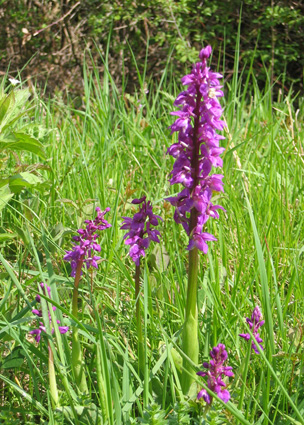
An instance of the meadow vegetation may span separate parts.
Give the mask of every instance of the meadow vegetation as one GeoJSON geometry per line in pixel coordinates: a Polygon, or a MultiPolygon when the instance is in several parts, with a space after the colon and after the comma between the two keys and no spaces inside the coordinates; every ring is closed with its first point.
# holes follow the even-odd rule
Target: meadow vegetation
{"type": "MultiPolygon", "coordinates": [[[[168,128],[172,123],[173,102],[182,87],[174,75],[174,68],[168,65],[158,81],[146,77],[145,70],[137,73],[137,88],[132,95],[126,91],[127,74],[118,89],[108,68],[107,56],[99,58],[104,62],[104,73],[101,77],[97,68],[89,70],[84,63],[83,83],[84,92],[79,109],[57,97],[47,98],[36,90],[28,92],[24,83],[13,87],[3,78],[0,111],[1,126],[0,251],[1,270],[0,335],[1,423],[98,424],[268,424],[283,425],[304,423],[304,360],[303,356],[304,320],[303,226],[304,100],[292,92],[273,94],[270,75],[266,72],[266,86],[261,90],[250,65],[245,69],[238,69],[239,57],[236,49],[233,77],[224,87],[225,95],[221,100],[227,125],[222,143],[226,150],[223,155],[224,192],[216,196],[227,212],[221,211],[219,219],[208,223],[208,229],[219,241],[210,243],[207,255],[201,253],[198,277],[199,363],[195,367],[198,372],[203,362],[209,362],[209,351],[219,343],[225,344],[234,375],[229,381],[230,402],[225,403],[216,397],[208,410],[204,401],[183,394],[181,386],[182,358],[181,341],[185,310],[188,267],[187,236],[173,220],[173,208],[164,199],[178,190],[167,181],[174,161],[166,152],[175,139],[168,128]],[[122,216],[132,216],[137,209],[130,201],[145,196],[152,201],[154,213],[162,217],[160,244],[151,245],[142,264],[140,302],[144,348],[144,366],[141,374],[138,369],[134,266],[123,240],[122,216]],[[79,310],[76,318],[71,309],[74,280],[69,263],[62,261],[66,251],[71,249],[71,239],[86,220],[95,218],[95,207],[111,208],[106,217],[111,226],[100,234],[101,259],[97,270],[84,271],[79,288],[79,310]],[[69,333],[45,333],[38,345],[29,333],[35,327],[36,319],[33,314],[41,281],[51,288],[52,302],[45,293],[39,295],[57,308],[53,313],[63,326],[69,326],[69,333]],[[266,322],[260,330],[265,350],[256,355],[238,334],[247,332],[245,321],[258,304],[266,322]],[[88,393],[79,391],[71,365],[71,330],[76,326],[82,346],[88,393]],[[58,390],[58,401],[55,407],[50,391],[48,345],[53,351],[58,390]]],[[[203,388],[204,378],[197,375],[198,388],[203,388]]],[[[225,74],[224,63],[219,59],[219,71],[225,74]]]]}

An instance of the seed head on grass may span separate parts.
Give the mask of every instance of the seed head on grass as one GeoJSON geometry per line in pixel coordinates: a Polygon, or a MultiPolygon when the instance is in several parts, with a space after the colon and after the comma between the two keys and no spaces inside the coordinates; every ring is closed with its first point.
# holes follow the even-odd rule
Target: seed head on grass
{"type": "Polygon", "coordinates": [[[194,65],[191,74],[184,76],[181,83],[189,88],[179,94],[174,103],[175,106],[181,106],[180,110],[170,113],[178,117],[171,127],[171,134],[178,131],[178,142],[169,147],[167,153],[174,157],[175,161],[171,174],[170,185],[180,183],[185,187],[178,195],[167,199],[175,208],[174,220],[182,225],[190,238],[187,250],[191,250],[195,247],[207,254],[208,247],[207,241],[217,240],[212,234],[202,231],[209,217],[218,218],[218,210],[224,208],[218,205],[214,205],[211,201],[213,191],[223,192],[223,174],[210,174],[212,167],[222,167],[223,163],[220,155],[225,149],[219,146],[219,141],[225,138],[216,132],[223,129],[226,123],[221,120],[222,109],[218,100],[223,94],[218,78],[223,78],[221,74],[211,71],[206,62],[213,50],[208,46],[202,49],[199,56],[201,61],[194,65]]]}
{"type": "MultiPolygon", "coordinates": [[[[203,364],[204,368],[208,371],[203,371],[197,372],[197,375],[202,376],[208,376],[207,384],[209,389],[217,394],[220,399],[226,403],[230,400],[230,395],[229,390],[225,389],[226,385],[222,378],[225,376],[230,377],[234,376],[232,371],[232,367],[227,366],[223,366],[228,357],[228,355],[224,344],[219,344],[212,349],[210,353],[211,359],[209,363],[205,362],[203,364]]],[[[197,396],[198,399],[203,398],[207,404],[212,404],[212,398],[206,390],[202,389],[197,396]]]]}
{"type": "MultiPolygon", "coordinates": [[[[256,340],[259,344],[260,347],[263,351],[263,347],[260,343],[264,342],[263,341],[260,336],[258,331],[261,326],[265,323],[265,320],[261,320],[262,318],[262,314],[258,306],[256,306],[253,311],[251,317],[252,318],[246,318],[246,320],[252,333],[256,340]]],[[[247,341],[248,341],[252,338],[251,337],[249,333],[245,333],[247,334],[239,334],[239,336],[243,338],[247,341]]],[[[256,352],[254,353],[259,354],[259,350],[253,340],[252,343],[252,349],[256,352]]]]}
{"type": "MultiPolygon", "coordinates": [[[[33,334],[37,343],[39,343],[41,338],[41,334],[42,332],[46,332],[46,328],[43,323],[44,322],[39,322],[39,327],[36,329],[29,332],[32,336],[33,334]]],[[[41,283],[40,286],[45,295],[51,298],[51,289],[43,283],[41,283]]],[[[59,331],[61,334],[65,334],[69,330],[69,326],[58,326],[59,331]]],[[[31,311],[37,316],[41,318],[42,316],[42,310],[34,309],[31,311]]],[[[52,321],[50,312],[48,310],[48,314],[50,325],[52,321]]],[[[39,302],[41,301],[41,298],[39,294],[36,297],[36,301],[39,302]]],[[[53,311],[55,311],[57,307],[53,306],[52,307],[53,311]]],[[[56,324],[60,324],[60,320],[56,320],[56,324]]],[[[52,328],[51,331],[52,335],[54,332],[54,328],[52,328]]]]}
{"type": "Polygon", "coordinates": [[[132,204],[139,205],[139,210],[132,218],[128,217],[122,217],[124,220],[120,229],[130,230],[124,236],[125,244],[130,246],[129,254],[130,256],[137,266],[139,266],[141,256],[145,257],[145,251],[149,246],[151,241],[159,243],[160,232],[158,230],[151,228],[159,225],[159,220],[163,220],[160,216],[153,214],[151,201],[146,201],[146,196],[141,198],[132,200],[132,204]]]}
{"type": "Polygon", "coordinates": [[[100,236],[97,232],[105,229],[112,226],[104,219],[105,214],[111,209],[107,208],[103,211],[98,207],[96,208],[97,214],[95,220],[85,220],[86,228],[77,230],[79,236],[74,236],[73,239],[75,243],[71,251],[66,251],[66,255],[62,258],[66,261],[70,261],[72,269],[71,276],[75,278],[77,267],[80,261],[84,261],[88,269],[91,267],[98,268],[97,262],[101,257],[94,255],[94,251],[100,252],[101,248],[99,244],[95,240],[100,236]]]}

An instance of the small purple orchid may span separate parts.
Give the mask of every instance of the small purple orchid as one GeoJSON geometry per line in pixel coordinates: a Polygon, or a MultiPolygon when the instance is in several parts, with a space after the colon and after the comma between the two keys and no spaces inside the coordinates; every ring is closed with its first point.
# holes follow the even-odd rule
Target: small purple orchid
{"type": "Polygon", "coordinates": [[[124,235],[125,244],[131,246],[129,253],[130,256],[137,266],[139,266],[141,256],[145,257],[145,250],[148,248],[151,241],[159,243],[160,232],[157,230],[152,228],[151,226],[155,227],[159,224],[159,220],[163,220],[160,216],[153,214],[151,201],[146,202],[146,196],[141,198],[132,200],[132,204],[141,205],[139,211],[132,218],[128,217],[122,217],[124,220],[120,229],[126,229],[130,231],[124,235]]]}
{"type": "MultiPolygon", "coordinates": [[[[34,337],[37,343],[39,343],[41,338],[41,334],[42,332],[46,332],[46,328],[43,323],[44,322],[39,322],[39,327],[36,329],[29,332],[30,334],[36,336],[34,337]]],[[[40,286],[45,295],[51,298],[51,289],[43,283],[41,283],[40,286]]],[[[59,331],[61,334],[65,334],[69,329],[69,327],[67,326],[58,326],[59,331]]],[[[42,316],[42,310],[34,309],[31,312],[41,318],[42,316]]],[[[41,298],[39,294],[35,297],[37,302],[41,302],[41,298]]],[[[50,312],[48,310],[48,314],[50,325],[52,321],[50,312]]],[[[54,328],[52,328],[50,333],[54,334],[54,328]]],[[[55,311],[57,307],[53,306],[52,307],[53,311],[55,311]]],[[[60,324],[60,320],[56,320],[56,324],[60,324]]]]}
{"type": "MultiPolygon", "coordinates": [[[[262,314],[258,306],[256,306],[253,311],[250,319],[246,317],[246,320],[253,335],[256,340],[259,344],[259,345],[262,351],[263,347],[260,343],[264,342],[263,341],[259,335],[258,329],[265,323],[265,320],[261,320],[262,318],[262,314]]],[[[247,334],[239,334],[239,336],[243,338],[247,341],[249,341],[251,337],[249,333],[245,333],[247,334]]],[[[258,349],[253,340],[251,345],[256,354],[260,354],[258,349]]]]}
{"type": "Polygon", "coordinates": [[[212,167],[222,167],[223,162],[220,156],[225,149],[219,146],[219,141],[225,138],[217,133],[218,129],[222,131],[226,124],[221,120],[222,108],[217,98],[223,96],[219,79],[222,75],[212,71],[207,66],[207,60],[211,54],[212,48],[208,46],[201,50],[199,57],[201,61],[193,65],[192,72],[182,78],[182,84],[189,87],[179,94],[174,103],[175,106],[179,106],[181,110],[170,113],[178,117],[171,127],[171,134],[178,131],[178,141],[168,148],[167,153],[174,157],[175,161],[171,174],[170,185],[181,183],[185,187],[178,195],[167,199],[175,208],[174,219],[176,223],[182,224],[189,238],[188,250],[196,248],[206,254],[208,249],[207,242],[217,240],[214,236],[204,231],[205,224],[210,217],[219,218],[218,210],[225,210],[222,206],[214,205],[211,201],[213,191],[223,192],[223,174],[210,174],[212,167]]]}
{"type": "Polygon", "coordinates": [[[104,219],[104,215],[111,209],[107,207],[103,212],[98,206],[96,209],[97,213],[97,217],[93,220],[84,220],[87,225],[85,229],[80,229],[77,231],[79,235],[73,237],[74,241],[78,242],[79,244],[75,243],[71,251],[66,251],[66,255],[62,258],[66,261],[70,261],[72,269],[71,276],[75,278],[77,267],[80,262],[85,262],[88,270],[91,266],[98,269],[98,264],[97,262],[101,257],[93,255],[94,250],[100,252],[101,248],[99,244],[95,241],[99,236],[97,232],[105,229],[112,226],[104,219]]]}
{"type": "MultiPolygon", "coordinates": [[[[204,368],[208,370],[207,372],[202,372],[204,371],[197,372],[197,375],[202,376],[208,376],[207,384],[209,389],[217,394],[220,399],[225,403],[229,402],[230,396],[229,390],[225,389],[226,385],[222,379],[223,375],[229,377],[235,376],[232,371],[232,367],[227,366],[223,366],[224,362],[228,359],[228,355],[224,344],[219,344],[211,350],[210,355],[212,359],[209,363],[205,362],[203,364],[204,368]]],[[[208,405],[212,404],[212,398],[206,390],[202,389],[197,395],[197,399],[203,398],[208,405]]]]}

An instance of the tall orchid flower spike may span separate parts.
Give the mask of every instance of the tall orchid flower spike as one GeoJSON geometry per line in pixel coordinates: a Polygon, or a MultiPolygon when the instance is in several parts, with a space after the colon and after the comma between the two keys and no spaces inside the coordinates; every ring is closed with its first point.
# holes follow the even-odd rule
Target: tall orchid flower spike
{"type": "MultiPolygon", "coordinates": [[[[197,372],[197,375],[202,376],[207,376],[208,378],[207,384],[209,389],[218,395],[218,397],[226,403],[230,400],[230,392],[226,389],[226,385],[222,378],[225,376],[230,377],[234,376],[232,371],[232,367],[224,365],[228,357],[227,352],[224,344],[219,344],[212,349],[210,353],[211,359],[209,363],[206,362],[202,364],[207,371],[203,371],[197,372]]],[[[205,389],[203,389],[197,394],[197,399],[203,398],[207,404],[211,404],[213,399],[205,389]]]]}
{"type": "MultiPolygon", "coordinates": [[[[253,335],[256,340],[259,344],[259,345],[262,351],[263,350],[263,346],[261,344],[263,341],[260,336],[258,331],[261,326],[265,323],[265,320],[261,320],[262,318],[262,314],[258,306],[256,306],[253,311],[251,317],[252,318],[246,318],[246,320],[253,335]]],[[[248,341],[252,338],[251,337],[249,333],[245,333],[247,334],[239,334],[239,336],[243,338],[247,341],[248,341]]],[[[259,354],[259,350],[253,340],[251,344],[251,345],[256,354],[259,354]]]]}
{"type": "MultiPolygon", "coordinates": [[[[166,199],[175,207],[174,218],[175,222],[182,225],[189,238],[188,246],[189,256],[188,284],[184,327],[183,332],[183,351],[194,363],[198,364],[198,351],[197,282],[199,261],[198,250],[206,254],[208,250],[208,242],[216,240],[215,236],[206,231],[205,226],[209,218],[219,218],[219,210],[225,210],[222,206],[212,203],[212,192],[223,192],[223,174],[210,174],[213,167],[222,167],[223,163],[220,157],[224,150],[219,144],[224,137],[218,134],[225,126],[225,122],[221,120],[222,110],[218,98],[223,96],[219,79],[222,75],[211,70],[207,65],[207,59],[211,56],[212,47],[206,46],[199,54],[200,62],[194,64],[191,73],[185,76],[181,80],[186,89],[179,94],[174,103],[180,110],[170,113],[178,118],[171,126],[171,133],[178,132],[177,142],[169,147],[167,153],[172,156],[175,160],[170,176],[170,185],[181,184],[183,187],[179,194],[166,199]]],[[[184,394],[188,393],[195,377],[195,371],[185,357],[183,366],[182,385],[184,394]]]]}
{"type": "Polygon", "coordinates": [[[151,241],[159,243],[160,232],[158,230],[151,228],[159,225],[159,220],[163,221],[160,216],[153,214],[151,201],[146,201],[146,196],[141,198],[132,200],[132,204],[139,205],[139,211],[131,218],[127,217],[123,217],[124,221],[120,229],[129,230],[124,237],[126,245],[130,245],[129,255],[138,267],[140,263],[140,257],[145,257],[145,251],[149,246],[151,241]]]}
{"type": "Polygon", "coordinates": [[[179,106],[181,110],[170,113],[178,117],[171,127],[171,133],[178,132],[178,142],[169,147],[167,153],[174,157],[175,161],[171,174],[170,185],[181,183],[184,187],[178,196],[166,198],[175,208],[174,220],[178,223],[182,224],[189,237],[188,251],[197,248],[206,254],[208,249],[207,241],[217,240],[214,236],[204,231],[204,227],[209,218],[219,218],[218,209],[225,209],[218,205],[214,205],[211,200],[213,192],[223,192],[223,174],[210,174],[212,167],[222,167],[223,162],[220,156],[225,149],[219,146],[219,141],[225,138],[216,132],[223,129],[226,123],[221,120],[222,109],[218,100],[223,94],[218,78],[223,78],[221,74],[211,71],[207,64],[207,60],[211,53],[211,47],[208,46],[200,51],[201,62],[194,64],[191,74],[182,77],[182,84],[189,87],[180,93],[174,103],[175,106],[179,106]]]}
{"type": "Polygon", "coordinates": [[[110,208],[106,208],[103,212],[98,206],[96,209],[97,215],[94,220],[85,220],[86,225],[85,229],[80,228],[77,232],[80,236],[74,236],[73,239],[75,241],[72,250],[66,251],[66,255],[62,258],[66,261],[70,261],[72,269],[71,276],[75,278],[77,268],[81,264],[85,263],[88,269],[91,267],[98,268],[97,262],[101,257],[94,255],[94,251],[100,252],[101,248],[99,244],[95,240],[100,236],[97,232],[105,229],[112,226],[106,221],[104,217],[107,212],[110,211],[110,208]]]}
{"type": "Polygon", "coordinates": [[[144,356],[145,345],[143,340],[142,329],[140,304],[139,300],[140,288],[140,257],[145,257],[145,251],[149,246],[151,241],[159,243],[160,232],[153,228],[159,224],[159,220],[163,220],[160,216],[153,214],[152,205],[150,201],[147,201],[145,196],[141,198],[132,200],[132,204],[139,205],[139,211],[134,214],[133,218],[123,217],[124,220],[122,224],[121,229],[129,231],[124,235],[125,243],[126,245],[130,245],[129,255],[135,264],[135,298],[138,347],[138,370],[140,375],[143,376],[145,367],[145,354],[144,356]]]}
{"type": "MultiPolygon", "coordinates": [[[[112,226],[104,218],[105,214],[111,209],[107,207],[103,212],[98,206],[96,209],[97,215],[94,220],[85,220],[86,227],[77,231],[79,236],[74,236],[73,238],[75,242],[72,250],[66,252],[66,254],[63,259],[66,261],[70,261],[72,269],[71,276],[75,278],[74,283],[72,305],[72,312],[74,317],[78,318],[78,292],[79,284],[82,273],[82,269],[84,262],[88,270],[91,267],[98,268],[98,264],[97,261],[101,258],[94,253],[101,251],[101,246],[97,242],[98,237],[100,236],[98,232],[106,229],[112,226]]],[[[85,363],[83,359],[82,350],[78,333],[78,329],[75,325],[73,329],[72,338],[72,368],[74,373],[77,386],[82,393],[88,393],[88,388],[85,375],[85,363]]]]}

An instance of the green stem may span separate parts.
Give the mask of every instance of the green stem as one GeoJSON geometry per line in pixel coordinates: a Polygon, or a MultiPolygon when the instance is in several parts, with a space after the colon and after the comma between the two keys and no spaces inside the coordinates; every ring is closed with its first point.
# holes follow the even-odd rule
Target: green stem
{"type": "Polygon", "coordinates": [[[50,343],[48,343],[48,352],[49,356],[48,358],[49,378],[50,392],[51,394],[53,407],[55,408],[58,406],[59,402],[58,392],[56,380],[55,370],[54,363],[54,359],[52,349],[50,345],[50,343]]]}
{"type": "Polygon", "coordinates": [[[241,392],[239,401],[238,405],[238,409],[241,410],[243,403],[245,393],[246,383],[249,365],[250,361],[251,353],[251,340],[248,345],[248,349],[245,361],[245,364],[242,378],[243,382],[241,389],[241,392]]]}
{"type": "Polygon", "coordinates": [[[144,376],[145,364],[144,348],[142,330],[141,312],[140,305],[140,300],[139,296],[140,290],[140,264],[138,267],[136,264],[135,279],[135,289],[136,311],[136,322],[137,326],[138,348],[138,371],[140,376],[142,377],[144,376]]]}
{"type": "MultiPolygon", "coordinates": [[[[72,368],[74,373],[76,384],[80,391],[84,393],[88,393],[88,388],[86,380],[83,361],[82,350],[79,338],[78,328],[74,325],[72,336],[72,368]]],[[[72,304],[72,312],[74,317],[78,319],[78,291],[81,274],[81,270],[84,262],[84,257],[79,262],[77,266],[74,284],[72,304]]]]}
{"type": "MultiPolygon", "coordinates": [[[[198,249],[194,248],[189,253],[189,266],[188,283],[185,319],[183,331],[183,352],[189,357],[193,363],[198,364],[198,354],[199,350],[198,335],[198,323],[197,300],[197,285],[198,263],[199,258],[198,255],[198,249]]],[[[195,378],[195,371],[189,362],[184,358],[181,384],[184,394],[187,394],[195,378]]]]}
{"type": "Polygon", "coordinates": [[[107,407],[108,403],[107,402],[107,396],[105,388],[105,383],[103,378],[102,367],[102,359],[101,352],[99,344],[97,344],[96,349],[97,349],[96,364],[97,381],[99,393],[99,396],[101,407],[103,419],[104,422],[107,422],[109,418],[107,407]]]}

